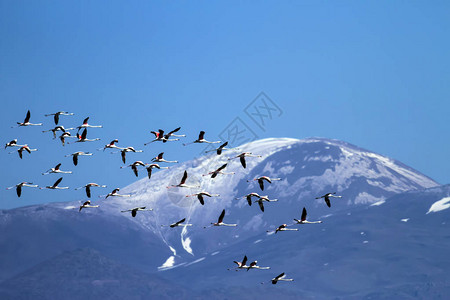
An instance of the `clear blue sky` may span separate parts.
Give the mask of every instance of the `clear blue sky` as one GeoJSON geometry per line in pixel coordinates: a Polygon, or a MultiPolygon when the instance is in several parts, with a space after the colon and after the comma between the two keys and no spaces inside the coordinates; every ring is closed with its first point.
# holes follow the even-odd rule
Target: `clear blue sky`
{"type": "MultiPolygon", "coordinates": [[[[142,146],[151,138],[149,131],[160,128],[169,129],[181,126],[190,141],[203,129],[212,140],[236,117],[240,117],[260,138],[277,136],[299,138],[316,136],[340,139],[399,160],[441,183],[450,183],[450,141],[448,137],[450,104],[450,3],[446,1],[199,1],[192,2],[158,1],[2,1],[0,5],[0,121],[2,144],[14,138],[40,150],[21,159],[5,150],[0,153],[0,185],[7,187],[22,181],[32,181],[41,185],[50,185],[59,176],[39,174],[60,162],[75,174],[65,176],[61,185],[75,187],[91,181],[109,185],[107,190],[95,191],[95,195],[129,184],[136,179],[130,170],[120,170],[120,157],[95,150],[116,137],[122,146],[132,145],[147,152],[128,157],[128,161],[147,160],[164,150],[169,159],[187,160],[196,156],[202,148],[200,144],[185,148],[179,144],[142,146]],[[70,145],[63,147],[40,130],[52,128],[52,120],[42,115],[61,110],[74,112],[77,116],[60,118],[64,126],[79,125],[84,117],[91,116],[91,124],[102,124],[105,128],[89,130],[89,137],[99,137],[103,140],[90,145],[70,145]],[[284,111],[262,130],[249,119],[243,110],[262,90],[284,111]],[[9,128],[23,119],[28,109],[32,112],[31,121],[46,123],[42,128],[9,128]],[[95,151],[94,157],[82,157],[76,168],[65,155],[77,150],[95,151]]],[[[0,209],[42,202],[84,199],[82,191],[42,191],[27,189],[19,200],[12,191],[0,190],[0,209]]]]}

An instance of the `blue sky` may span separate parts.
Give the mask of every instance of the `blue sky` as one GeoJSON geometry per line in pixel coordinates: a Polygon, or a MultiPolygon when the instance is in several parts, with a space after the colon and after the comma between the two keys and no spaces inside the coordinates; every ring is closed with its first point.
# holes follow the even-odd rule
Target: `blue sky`
{"type": "MultiPolygon", "coordinates": [[[[96,191],[94,197],[115,187],[123,187],[136,180],[130,170],[122,170],[119,156],[94,150],[117,137],[120,146],[133,146],[146,152],[129,156],[128,161],[149,159],[164,150],[169,159],[187,160],[197,156],[203,146],[184,147],[180,144],[143,146],[151,137],[149,131],[161,128],[168,130],[180,126],[190,141],[202,130],[207,130],[207,136],[214,140],[237,116],[246,123],[258,137],[287,137],[300,138],[316,136],[339,139],[399,160],[443,184],[450,182],[450,149],[448,113],[450,109],[449,3],[445,1],[282,1],[197,1],[193,2],[157,1],[63,1],[0,1],[0,84],[2,143],[16,138],[40,150],[21,159],[3,149],[0,160],[3,171],[0,175],[1,186],[7,187],[22,181],[30,181],[47,186],[59,177],[55,175],[42,176],[41,173],[60,162],[75,174],[65,176],[61,185],[75,187],[91,181],[108,185],[108,190],[96,191]],[[40,131],[52,127],[51,119],[42,115],[61,110],[75,112],[76,116],[60,118],[64,126],[78,125],[89,115],[91,124],[102,124],[105,128],[89,130],[89,137],[99,137],[103,140],[92,144],[63,146],[40,131]],[[245,114],[244,109],[261,92],[265,92],[282,111],[281,116],[274,117],[262,130],[245,114]],[[23,119],[28,109],[32,112],[32,121],[45,123],[43,128],[9,128],[23,119]],[[94,157],[81,157],[79,166],[74,167],[65,155],[78,150],[94,151],[94,157]]],[[[81,191],[40,191],[27,189],[19,200],[14,192],[1,189],[0,194],[0,209],[43,202],[85,199],[81,191]]]]}

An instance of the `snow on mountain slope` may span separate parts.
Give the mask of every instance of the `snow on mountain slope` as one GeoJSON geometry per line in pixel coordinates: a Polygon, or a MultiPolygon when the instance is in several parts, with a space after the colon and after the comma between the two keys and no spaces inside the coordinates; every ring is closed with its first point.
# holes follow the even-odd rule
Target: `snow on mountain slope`
{"type": "Polygon", "coordinates": [[[412,190],[437,186],[436,182],[399,162],[341,141],[318,138],[300,140],[285,138],[270,138],[239,146],[239,151],[226,151],[220,156],[213,154],[204,156],[174,166],[170,164],[170,169],[153,173],[151,180],[144,178],[125,188],[120,192],[131,193],[132,197],[107,200],[101,209],[117,215],[120,210],[143,205],[154,208],[154,212],[145,214],[133,221],[160,236],[166,245],[177,251],[176,261],[170,260],[171,266],[187,262],[179,257],[185,254],[193,255],[212,252],[221,247],[259,233],[282,223],[286,214],[294,209],[300,214],[301,206],[306,206],[316,216],[332,213],[356,204],[369,204],[383,201],[394,194],[412,190]],[[263,214],[255,203],[251,208],[244,199],[235,199],[251,192],[279,199],[278,202],[265,204],[266,209],[263,214]],[[202,228],[216,221],[223,208],[226,209],[225,223],[238,223],[238,228],[202,228]],[[314,200],[316,196],[335,191],[344,198],[332,200],[332,209],[327,208],[321,200],[314,200]],[[266,185],[265,191],[261,191],[257,183],[246,181],[262,175],[283,179],[266,185]],[[195,197],[185,197],[201,190],[222,195],[219,197],[205,198],[205,206],[201,205],[195,197]],[[178,184],[185,169],[188,173],[186,184],[202,186],[198,189],[180,188],[166,189],[170,185],[178,184]],[[204,175],[225,163],[229,163],[225,172],[235,172],[235,175],[219,175],[214,179],[204,175]],[[230,159],[243,151],[264,156],[260,158],[252,157],[247,158],[247,168],[243,169],[238,159],[230,159]],[[161,228],[160,224],[170,224],[183,218],[196,225],[189,228],[161,228]]]}

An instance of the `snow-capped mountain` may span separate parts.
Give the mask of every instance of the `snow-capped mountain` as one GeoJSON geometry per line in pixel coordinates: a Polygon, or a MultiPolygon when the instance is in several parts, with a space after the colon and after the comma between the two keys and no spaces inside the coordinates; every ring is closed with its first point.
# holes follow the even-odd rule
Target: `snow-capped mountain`
{"type": "Polygon", "coordinates": [[[105,209],[116,215],[122,208],[143,205],[155,208],[155,214],[149,213],[135,219],[140,225],[161,236],[165,242],[176,254],[168,262],[167,266],[185,262],[176,257],[184,254],[198,252],[213,252],[223,246],[251,236],[274,226],[285,223],[286,215],[290,213],[289,221],[292,217],[299,217],[302,206],[306,206],[313,215],[320,216],[355,205],[369,204],[382,201],[392,195],[406,191],[437,186],[436,182],[399,162],[383,156],[337,140],[313,138],[301,140],[285,138],[261,140],[240,146],[238,151],[227,151],[220,156],[213,154],[180,164],[165,171],[155,173],[150,180],[144,178],[123,189],[123,193],[132,193],[132,197],[128,199],[113,199],[105,209]],[[278,202],[265,204],[265,213],[261,212],[257,204],[250,207],[242,196],[255,191],[272,199],[277,198],[278,202]],[[238,229],[220,228],[202,229],[202,227],[216,221],[222,209],[226,209],[225,222],[238,224],[238,229]],[[161,228],[160,224],[170,224],[183,218],[196,225],[186,229],[161,228]],[[185,169],[188,173],[187,185],[200,185],[199,189],[177,188],[167,190],[167,186],[179,183],[185,169]],[[246,182],[262,175],[282,179],[266,185],[262,192],[256,182],[246,182]],[[185,197],[203,190],[220,196],[205,199],[205,205],[201,205],[195,197],[185,197]],[[343,198],[332,198],[332,209],[326,207],[323,199],[316,200],[315,198],[329,192],[337,192],[343,198]],[[229,163],[224,171],[236,173],[232,175],[220,174],[214,179],[204,175],[225,163],[229,163]],[[243,151],[263,156],[246,158],[247,168],[243,168],[238,159],[231,159],[243,151]],[[216,230],[224,230],[224,234],[218,234],[216,230]]]}
{"type": "MultiPolygon", "coordinates": [[[[207,287],[223,277],[222,286],[256,284],[285,270],[300,278],[298,264],[314,275],[310,289],[295,284],[294,289],[310,292],[313,299],[315,289],[319,289],[319,283],[329,279],[339,282],[331,273],[349,263],[346,256],[362,260],[355,264],[362,269],[367,260],[361,253],[367,243],[378,245],[372,251],[372,258],[389,262],[392,247],[401,247],[401,239],[394,243],[379,242],[390,238],[391,231],[417,229],[407,226],[428,212],[427,218],[432,221],[438,213],[446,212],[448,192],[431,179],[397,161],[337,140],[314,138],[300,140],[284,138],[259,140],[225,152],[221,155],[212,154],[172,166],[167,170],[155,171],[149,181],[144,168],[139,171],[142,179],[120,190],[120,194],[132,194],[129,198],[110,197],[96,202],[100,207],[78,211],[79,202],[53,203],[0,211],[0,228],[4,233],[0,238],[0,248],[3,254],[0,258],[0,279],[6,279],[63,252],[89,247],[118,262],[148,272],[155,272],[174,281],[180,279],[185,283],[201,289],[192,279],[195,273],[207,287]],[[272,267],[273,271],[252,273],[252,277],[225,271],[233,260],[238,260],[246,254],[272,267]],[[312,220],[324,220],[323,224],[301,227],[301,232],[285,232],[275,235],[267,235],[266,231],[284,223],[292,223],[292,218],[299,218],[303,207],[308,208],[308,217],[312,220]],[[255,203],[250,207],[242,196],[254,191],[279,201],[265,204],[265,213],[255,203]],[[224,223],[237,223],[237,227],[208,227],[211,222],[215,222],[223,209],[227,210],[224,223]],[[263,192],[253,179],[262,175],[282,179],[266,185],[263,192]],[[203,190],[221,196],[206,198],[204,206],[194,197],[185,197],[203,190]],[[144,205],[155,210],[139,212],[135,218],[120,211],[144,205]],[[247,168],[243,168],[236,156],[244,151],[263,156],[246,158],[247,168]],[[200,188],[166,188],[180,182],[185,170],[189,173],[186,184],[200,188]],[[214,179],[204,175],[228,163],[224,171],[236,173],[232,175],[220,174],[214,179]],[[332,198],[329,209],[322,199],[315,198],[329,192],[335,192],[343,198],[332,198]],[[186,228],[161,227],[182,219],[194,225],[186,228]],[[292,265],[288,257],[292,257],[297,265],[292,265]],[[281,248],[284,255],[277,255],[281,248]],[[407,213],[412,206],[416,210],[407,213]],[[408,198],[416,200],[409,203],[408,198]]],[[[322,295],[357,295],[358,291],[347,288],[348,282],[344,282],[345,288],[334,286],[322,295]]],[[[426,233],[440,223],[429,223],[426,233]]],[[[353,272],[349,278],[357,277],[359,271],[344,269],[353,272]]],[[[368,287],[377,286],[374,282],[368,281],[368,287]]],[[[435,233],[440,237],[444,232],[439,230],[435,233]]],[[[415,240],[421,244],[422,235],[415,240]]],[[[406,237],[404,243],[412,242],[406,237]]],[[[412,251],[410,257],[417,257],[412,251]]]]}

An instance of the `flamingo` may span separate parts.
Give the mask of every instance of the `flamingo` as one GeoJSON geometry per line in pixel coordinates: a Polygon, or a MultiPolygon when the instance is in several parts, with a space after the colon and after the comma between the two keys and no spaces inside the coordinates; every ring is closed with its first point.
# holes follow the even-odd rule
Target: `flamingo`
{"type": "Polygon", "coordinates": [[[188,176],[187,172],[185,169],[184,174],[179,184],[177,185],[171,185],[166,188],[170,189],[168,188],[179,187],[194,188],[198,188],[201,186],[190,186],[185,184],[186,180],[188,176]]]}
{"type": "MultiPolygon", "coordinates": [[[[225,214],[225,209],[223,209],[223,210],[219,217],[217,222],[215,223],[211,223],[213,227],[214,226],[225,226],[234,227],[238,225],[236,224],[229,224],[223,223],[223,221],[225,214]]],[[[206,228],[205,226],[204,228],[206,228]]]]}
{"type": "Polygon", "coordinates": [[[190,195],[186,195],[186,197],[197,197],[197,198],[201,204],[202,205],[204,205],[204,196],[211,197],[218,197],[221,195],[217,194],[212,194],[203,191],[198,193],[190,195]]]}
{"type": "Polygon", "coordinates": [[[252,262],[251,262],[249,266],[247,267],[247,271],[251,270],[249,269],[253,269],[266,270],[271,268],[269,267],[262,267],[257,265],[257,261],[256,260],[252,262]]]}
{"type": "Polygon", "coordinates": [[[38,123],[34,124],[29,122],[31,114],[30,113],[30,109],[29,111],[28,109],[27,114],[23,122],[17,122],[18,126],[18,127],[25,126],[41,126],[42,124],[43,123],[38,123]]]}
{"type": "Polygon", "coordinates": [[[46,186],[45,188],[41,187],[40,189],[46,189],[44,188],[49,189],[69,189],[69,187],[60,187],[58,186],[61,181],[62,181],[63,177],[60,177],[59,179],[55,181],[55,183],[51,186],[46,186]]]}
{"type": "Polygon", "coordinates": [[[246,169],[246,162],[245,157],[263,157],[260,155],[252,155],[252,153],[250,152],[244,152],[232,158],[227,159],[230,160],[237,158],[240,158],[240,161],[244,169],[245,167],[246,169]]]}
{"type": "Polygon", "coordinates": [[[62,133],[59,137],[59,138],[61,141],[63,146],[65,146],[65,139],[68,138],[79,138],[76,136],[72,136],[70,132],[68,131],[66,131],[62,133]]]}
{"type": "Polygon", "coordinates": [[[124,195],[118,194],[118,191],[121,189],[119,188],[115,188],[112,192],[108,193],[105,198],[106,199],[111,196],[111,197],[115,196],[120,197],[130,197],[132,196],[128,194],[124,195]]]}
{"type": "Polygon", "coordinates": [[[59,163],[59,164],[43,173],[41,174],[43,175],[47,175],[53,173],[72,174],[71,173],[73,172],[71,171],[64,171],[60,170],[61,163],[59,163]]]}
{"type": "Polygon", "coordinates": [[[78,163],[78,157],[81,156],[92,156],[93,154],[89,152],[85,152],[79,151],[77,152],[75,152],[71,154],[65,156],[65,157],[72,156],[73,158],[73,163],[76,167],[78,163]]]}
{"type": "Polygon", "coordinates": [[[124,148],[121,151],[120,149],[121,155],[121,157],[124,164],[126,163],[126,153],[129,152],[135,152],[133,153],[139,152],[143,152],[143,150],[135,150],[134,147],[130,147],[132,146],[124,148]]]}
{"type": "Polygon", "coordinates": [[[91,196],[91,187],[98,187],[105,188],[108,186],[104,185],[100,185],[96,183],[90,183],[86,184],[87,185],[81,187],[75,188],[75,190],[79,190],[80,189],[85,188],[86,194],[89,199],[91,196]]]}
{"type": "Polygon", "coordinates": [[[183,224],[185,222],[185,218],[182,219],[176,222],[169,225],[160,225],[163,227],[172,227],[170,228],[179,227],[185,227],[194,225],[192,224],[187,224],[189,223],[183,224]]]}
{"type": "Polygon", "coordinates": [[[8,190],[15,188],[16,188],[16,192],[18,197],[22,196],[21,195],[22,189],[22,187],[38,187],[38,185],[33,185],[33,183],[29,182],[22,182],[14,186],[6,188],[8,190]]]}
{"type": "Polygon", "coordinates": [[[279,200],[277,199],[273,199],[271,200],[267,197],[269,196],[260,196],[259,199],[254,201],[254,203],[258,203],[260,208],[263,213],[264,211],[264,207],[263,203],[264,201],[267,202],[276,202],[279,200]]]}
{"type": "MultiPolygon", "coordinates": [[[[276,228],[275,232],[274,230],[275,234],[280,231],[298,231],[298,229],[294,229],[288,228],[288,225],[287,224],[283,224],[276,228]]],[[[271,231],[266,231],[269,232],[271,231]]]]}
{"type": "Polygon", "coordinates": [[[155,163],[159,162],[174,163],[178,163],[178,161],[168,161],[163,158],[164,152],[160,152],[162,153],[158,154],[159,155],[151,160],[153,162],[157,162],[155,163]]]}
{"type": "Polygon", "coordinates": [[[231,172],[225,173],[227,172],[222,172],[222,170],[226,168],[227,164],[225,164],[223,165],[214,171],[204,175],[202,176],[206,176],[211,175],[211,178],[215,178],[218,174],[231,175],[235,174],[235,172],[231,172]]]}
{"type": "MultiPolygon", "coordinates": [[[[247,201],[250,207],[252,204],[252,199],[251,201],[252,197],[262,198],[261,197],[258,193],[253,192],[249,194],[248,194],[242,197],[246,198],[247,201]]],[[[239,199],[241,198],[237,198],[235,199],[239,199]]]]}
{"type": "Polygon", "coordinates": [[[328,207],[331,207],[330,197],[341,198],[343,197],[341,196],[335,196],[336,192],[332,193],[328,193],[322,196],[314,198],[317,199],[325,198],[324,199],[328,207]]]}
{"type": "Polygon", "coordinates": [[[222,141],[217,141],[213,142],[205,140],[204,137],[205,131],[200,131],[198,139],[190,143],[182,144],[185,146],[190,145],[188,144],[199,143],[203,143],[214,144],[219,143],[222,141]]]}
{"type": "Polygon", "coordinates": [[[78,131],[83,128],[85,129],[88,128],[101,128],[104,126],[100,125],[89,125],[88,123],[89,117],[88,117],[84,119],[83,124],[75,128],[79,129],[78,130],[78,131]]]}
{"type": "MultiPolygon", "coordinates": [[[[19,156],[21,160],[23,156],[22,154],[24,150],[31,154],[31,152],[39,150],[37,149],[32,149],[27,145],[22,145],[24,146],[20,146],[20,147],[17,151],[19,155],[19,156]]],[[[11,152],[8,153],[11,154],[15,152],[16,151],[13,151],[11,152]]]]}
{"type": "Polygon", "coordinates": [[[162,169],[169,169],[169,167],[162,167],[157,164],[151,164],[146,167],[148,175],[148,178],[151,179],[152,171],[153,168],[162,169]]]}
{"type": "Polygon", "coordinates": [[[12,140],[9,142],[5,144],[5,150],[8,147],[20,147],[24,146],[22,145],[17,144],[17,139],[13,139],[15,140],[12,140]]]}
{"type": "Polygon", "coordinates": [[[296,224],[318,224],[323,222],[321,221],[308,221],[306,220],[307,214],[306,208],[304,206],[303,208],[301,218],[300,220],[296,219],[293,220],[297,222],[296,224]]]}
{"type": "Polygon", "coordinates": [[[77,135],[78,140],[74,142],[88,142],[100,140],[100,138],[91,139],[87,139],[87,129],[84,129],[84,130],[81,135],[78,132],[77,135]]]}
{"type": "Polygon", "coordinates": [[[221,155],[223,150],[235,150],[231,148],[226,148],[227,144],[228,146],[228,141],[224,143],[217,148],[206,151],[205,152],[205,153],[214,152],[214,151],[218,154],[216,155],[221,155]]]}
{"type": "Polygon", "coordinates": [[[85,201],[79,208],[79,212],[81,212],[82,209],[85,208],[96,208],[100,206],[98,205],[90,205],[91,203],[91,201],[89,200],[85,201]]]}
{"type": "Polygon", "coordinates": [[[278,181],[282,179],[280,178],[271,178],[267,176],[263,176],[256,178],[252,180],[247,180],[247,182],[256,181],[258,181],[260,187],[263,192],[264,189],[264,181],[267,181],[268,183],[272,183],[272,181],[278,181]]]}
{"type": "MultiPolygon", "coordinates": [[[[235,263],[237,265],[236,270],[237,271],[240,269],[245,269],[249,267],[246,264],[247,260],[248,260],[246,255],[245,255],[242,261],[243,262],[233,261],[233,263],[235,263]]],[[[232,269],[227,269],[230,270],[232,269]]]]}
{"type": "Polygon", "coordinates": [[[144,207],[137,207],[132,209],[120,211],[123,212],[131,212],[132,217],[135,217],[137,213],[137,211],[153,211],[153,209],[146,209],[145,205],[144,207]]]}
{"type": "Polygon", "coordinates": [[[106,145],[102,148],[97,149],[97,150],[101,150],[105,151],[106,149],[110,149],[115,148],[121,150],[125,149],[120,147],[119,147],[114,144],[117,143],[118,143],[118,139],[115,139],[110,142],[110,143],[106,145]]]}
{"type": "Polygon", "coordinates": [[[56,125],[57,125],[59,121],[59,117],[60,115],[64,115],[69,116],[74,115],[74,113],[64,112],[65,111],[61,111],[59,112],[58,112],[50,114],[45,114],[46,118],[48,116],[52,116],[53,114],[54,118],[54,121],[56,125]]]}
{"type": "Polygon", "coordinates": [[[127,166],[121,167],[122,169],[127,167],[131,167],[133,171],[136,176],[137,178],[138,176],[138,171],[137,167],[140,166],[144,166],[145,168],[146,164],[141,161],[135,161],[135,162],[127,166]]]}
{"type": "Polygon", "coordinates": [[[284,272],[280,274],[279,275],[272,279],[271,280],[272,284],[277,284],[278,281],[294,281],[294,279],[287,279],[285,278],[286,276],[284,272]]]}
{"type": "Polygon", "coordinates": [[[69,130],[73,130],[75,128],[69,128],[65,129],[64,126],[60,125],[56,126],[52,129],[42,131],[43,133],[47,132],[51,132],[50,131],[53,133],[54,140],[56,137],[56,132],[58,131],[62,131],[63,133],[69,130]]]}
{"type": "Polygon", "coordinates": [[[173,134],[177,132],[182,128],[180,127],[177,128],[171,131],[163,136],[163,143],[166,143],[168,141],[176,141],[180,139],[170,139],[170,136],[179,137],[184,137],[187,135],[179,135],[173,134]]]}

